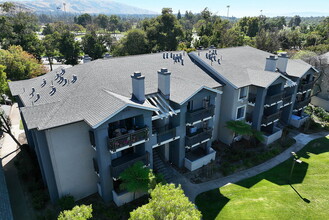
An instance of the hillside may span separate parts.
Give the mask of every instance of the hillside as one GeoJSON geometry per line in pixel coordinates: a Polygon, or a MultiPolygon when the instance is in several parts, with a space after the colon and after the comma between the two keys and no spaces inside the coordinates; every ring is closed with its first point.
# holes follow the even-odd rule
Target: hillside
{"type": "Polygon", "coordinates": [[[71,13],[92,13],[99,14],[97,13],[112,14],[158,14],[155,12],[131,6],[117,2],[108,0],[99,0],[95,1],[91,0],[42,0],[31,1],[27,0],[28,1],[10,1],[12,2],[16,2],[25,6],[31,9],[37,13],[44,13],[65,11],[71,13]]]}

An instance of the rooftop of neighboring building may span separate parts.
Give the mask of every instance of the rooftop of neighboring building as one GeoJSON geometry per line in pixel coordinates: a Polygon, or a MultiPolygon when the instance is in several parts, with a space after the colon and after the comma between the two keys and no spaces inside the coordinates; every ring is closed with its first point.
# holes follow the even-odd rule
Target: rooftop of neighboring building
{"type": "MultiPolygon", "coordinates": [[[[195,52],[192,52],[193,56],[200,59],[211,67],[215,71],[219,73],[224,82],[230,83],[233,87],[240,88],[246,86],[253,85],[263,87],[267,87],[279,77],[283,75],[278,72],[265,71],[266,58],[274,54],[269,53],[249,46],[244,46],[242,47],[204,50],[195,52]],[[209,54],[211,54],[214,53],[215,58],[212,62],[209,58],[209,54]]],[[[300,60],[293,60],[289,59],[287,66],[287,74],[293,76],[300,77],[304,75],[312,66],[300,60]]]]}

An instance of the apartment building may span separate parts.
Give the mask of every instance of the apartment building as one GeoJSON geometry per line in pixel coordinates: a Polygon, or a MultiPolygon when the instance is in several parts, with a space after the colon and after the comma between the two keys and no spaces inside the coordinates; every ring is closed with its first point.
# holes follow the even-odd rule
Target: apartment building
{"type": "Polygon", "coordinates": [[[215,49],[193,52],[189,54],[182,52],[170,52],[114,58],[93,61],[67,69],[56,70],[34,79],[10,82],[9,86],[19,105],[25,130],[29,144],[36,152],[44,181],[47,185],[52,201],[56,201],[60,197],[67,194],[73,195],[77,200],[97,192],[106,201],[113,200],[118,206],[132,199],[132,195],[126,192],[119,192],[120,174],[127,168],[137,161],[141,161],[147,166],[154,168],[156,155],[178,167],[185,167],[190,170],[195,170],[215,159],[216,153],[211,147],[212,141],[218,139],[228,144],[239,138],[225,127],[227,120],[245,120],[255,128],[263,132],[266,139],[266,145],[281,137],[282,128],[278,124],[280,120],[289,124],[293,114],[302,118],[305,101],[295,101],[300,94],[306,101],[308,92],[304,86],[312,82],[313,68],[300,61],[290,61],[285,55],[277,57],[271,54],[249,47],[237,47],[239,48],[215,49]],[[286,71],[280,66],[283,60],[286,67],[286,71]]]}

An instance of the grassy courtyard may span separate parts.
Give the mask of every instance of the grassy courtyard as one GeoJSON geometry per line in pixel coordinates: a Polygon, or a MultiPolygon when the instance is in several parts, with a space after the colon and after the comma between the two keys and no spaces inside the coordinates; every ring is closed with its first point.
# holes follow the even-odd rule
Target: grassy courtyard
{"type": "Polygon", "coordinates": [[[196,204],[201,211],[204,219],[328,219],[329,213],[328,204],[329,206],[329,137],[324,137],[310,142],[297,154],[302,163],[296,163],[291,180],[289,185],[289,178],[292,165],[292,158],[277,166],[268,171],[251,178],[241,181],[235,184],[230,184],[220,188],[200,194],[196,199],[196,204]]]}

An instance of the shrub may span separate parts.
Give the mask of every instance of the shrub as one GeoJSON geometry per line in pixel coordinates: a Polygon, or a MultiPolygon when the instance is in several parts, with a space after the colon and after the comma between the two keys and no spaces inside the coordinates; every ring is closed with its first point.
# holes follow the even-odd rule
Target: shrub
{"type": "Polygon", "coordinates": [[[70,195],[66,195],[62,197],[58,200],[57,204],[59,205],[61,211],[62,210],[70,210],[74,207],[75,203],[74,197],[70,195]]]}
{"type": "Polygon", "coordinates": [[[39,191],[34,191],[32,194],[32,204],[35,209],[39,210],[45,208],[47,202],[48,202],[49,198],[48,194],[45,191],[41,190],[37,190],[39,191]]]}

